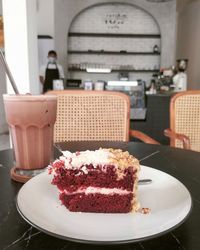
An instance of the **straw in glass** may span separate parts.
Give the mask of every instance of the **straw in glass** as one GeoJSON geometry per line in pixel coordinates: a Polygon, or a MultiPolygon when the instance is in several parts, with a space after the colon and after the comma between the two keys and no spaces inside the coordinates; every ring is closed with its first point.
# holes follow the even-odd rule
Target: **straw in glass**
{"type": "Polygon", "coordinates": [[[15,94],[19,94],[19,92],[13,77],[11,73],[7,63],[4,56],[2,49],[0,49],[0,60],[5,71],[9,79],[15,93],[15,94]]]}

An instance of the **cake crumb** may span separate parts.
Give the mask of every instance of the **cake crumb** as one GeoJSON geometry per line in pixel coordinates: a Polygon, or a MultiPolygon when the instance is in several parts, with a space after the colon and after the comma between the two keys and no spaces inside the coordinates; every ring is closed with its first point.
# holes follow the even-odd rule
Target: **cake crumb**
{"type": "Polygon", "coordinates": [[[151,209],[149,208],[141,208],[137,211],[143,214],[149,214],[151,211],[151,209]]]}

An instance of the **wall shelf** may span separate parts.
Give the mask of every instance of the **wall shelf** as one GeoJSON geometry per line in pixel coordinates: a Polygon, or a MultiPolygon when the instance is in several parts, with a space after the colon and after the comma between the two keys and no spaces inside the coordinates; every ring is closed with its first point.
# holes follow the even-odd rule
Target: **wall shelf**
{"type": "MultiPolygon", "coordinates": [[[[139,70],[133,69],[114,69],[110,72],[112,73],[119,72],[148,72],[146,73],[150,72],[148,73],[153,72],[153,73],[155,72],[159,72],[159,71],[158,69],[152,70],[154,69],[137,69],[139,70]]],[[[68,71],[81,72],[86,72],[86,69],[70,68],[68,68],[68,71]]]]}
{"type": "Polygon", "coordinates": [[[112,51],[96,50],[81,51],[75,50],[70,50],[69,49],[68,54],[95,54],[112,55],[151,55],[155,56],[160,55],[160,52],[137,52],[121,51],[112,51]]]}
{"type": "MultiPolygon", "coordinates": [[[[104,43],[103,49],[99,46],[100,47],[93,46],[86,48],[79,46],[81,48],[74,48],[72,44],[68,51],[68,55],[70,55],[70,57],[74,63],[69,63],[78,65],[81,61],[77,61],[79,57],[75,56],[78,55],[81,57],[81,54],[85,56],[86,63],[88,57],[88,62],[93,61],[92,59],[96,54],[96,58],[100,56],[102,57],[105,56],[105,58],[110,57],[111,64],[116,64],[117,65],[122,63],[122,69],[112,69],[111,74],[127,72],[131,73],[151,74],[159,72],[159,69],[142,69],[144,66],[142,62],[144,61],[140,59],[143,55],[144,60],[153,61],[151,65],[149,63],[149,68],[154,65],[159,65],[158,60],[160,60],[160,55],[161,55],[160,51],[154,53],[153,49],[151,39],[158,39],[160,44],[161,34],[141,34],[109,33],[75,32],[68,32],[69,39],[73,37],[77,43],[79,38],[84,37],[85,39],[90,38],[99,38],[97,39],[105,38],[109,38],[109,42],[110,41],[115,38],[120,38],[124,39],[129,38],[133,39],[133,46],[122,49],[124,50],[119,50],[119,45],[115,50],[115,47],[110,47],[111,51],[104,43]],[[127,65],[123,65],[126,61],[125,59],[126,55],[130,62],[130,57],[136,60],[136,55],[140,63],[139,69],[135,69],[131,66],[129,69],[127,65]],[[141,50],[134,47],[134,39],[136,38],[145,39],[145,44],[150,44],[145,50],[147,51],[143,51],[141,46],[141,50]],[[116,62],[115,58],[119,58],[119,56],[123,56],[123,62],[116,62]]],[[[87,72],[85,66],[82,68],[80,64],[80,67],[69,67],[67,72],[74,72],[75,76],[77,71],[77,73],[100,74],[95,72],[87,72]]],[[[121,40],[112,40],[116,43],[121,40]]],[[[135,64],[131,62],[126,64],[135,64]]],[[[110,67],[108,65],[104,67],[110,67]]],[[[94,59],[97,61],[99,59],[94,59]]]]}
{"type": "Polygon", "coordinates": [[[89,33],[69,32],[68,35],[70,37],[107,37],[124,38],[122,37],[127,38],[159,38],[162,36],[159,34],[122,34],[118,33],[120,34],[114,33],[89,33]]]}

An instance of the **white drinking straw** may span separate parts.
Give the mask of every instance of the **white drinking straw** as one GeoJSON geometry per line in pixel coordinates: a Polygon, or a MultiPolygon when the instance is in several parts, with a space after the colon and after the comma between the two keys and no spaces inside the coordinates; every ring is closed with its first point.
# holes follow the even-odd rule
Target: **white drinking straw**
{"type": "Polygon", "coordinates": [[[0,60],[5,71],[9,79],[15,93],[15,94],[19,94],[19,92],[13,77],[11,73],[7,63],[4,56],[2,49],[0,49],[0,60]]]}

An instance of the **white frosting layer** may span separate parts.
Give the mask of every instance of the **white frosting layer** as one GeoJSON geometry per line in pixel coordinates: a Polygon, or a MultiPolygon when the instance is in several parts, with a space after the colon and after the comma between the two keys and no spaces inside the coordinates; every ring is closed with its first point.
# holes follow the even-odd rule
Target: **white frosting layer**
{"type": "Polygon", "coordinates": [[[66,194],[70,194],[70,195],[74,194],[83,193],[87,195],[90,194],[95,194],[95,193],[108,195],[115,194],[123,195],[131,193],[131,191],[124,190],[116,188],[100,188],[89,186],[91,187],[88,187],[84,189],[78,189],[77,191],[73,192],[68,192],[67,190],[61,191],[64,192],[66,194]]]}
{"type": "Polygon", "coordinates": [[[112,157],[112,153],[104,149],[100,149],[98,150],[92,151],[86,150],[88,151],[84,151],[73,153],[72,153],[68,151],[63,151],[63,156],[60,157],[60,160],[64,161],[66,169],[67,168],[80,168],[80,166],[88,165],[92,164],[94,167],[98,165],[105,165],[109,163],[109,158],[112,157]]]}

